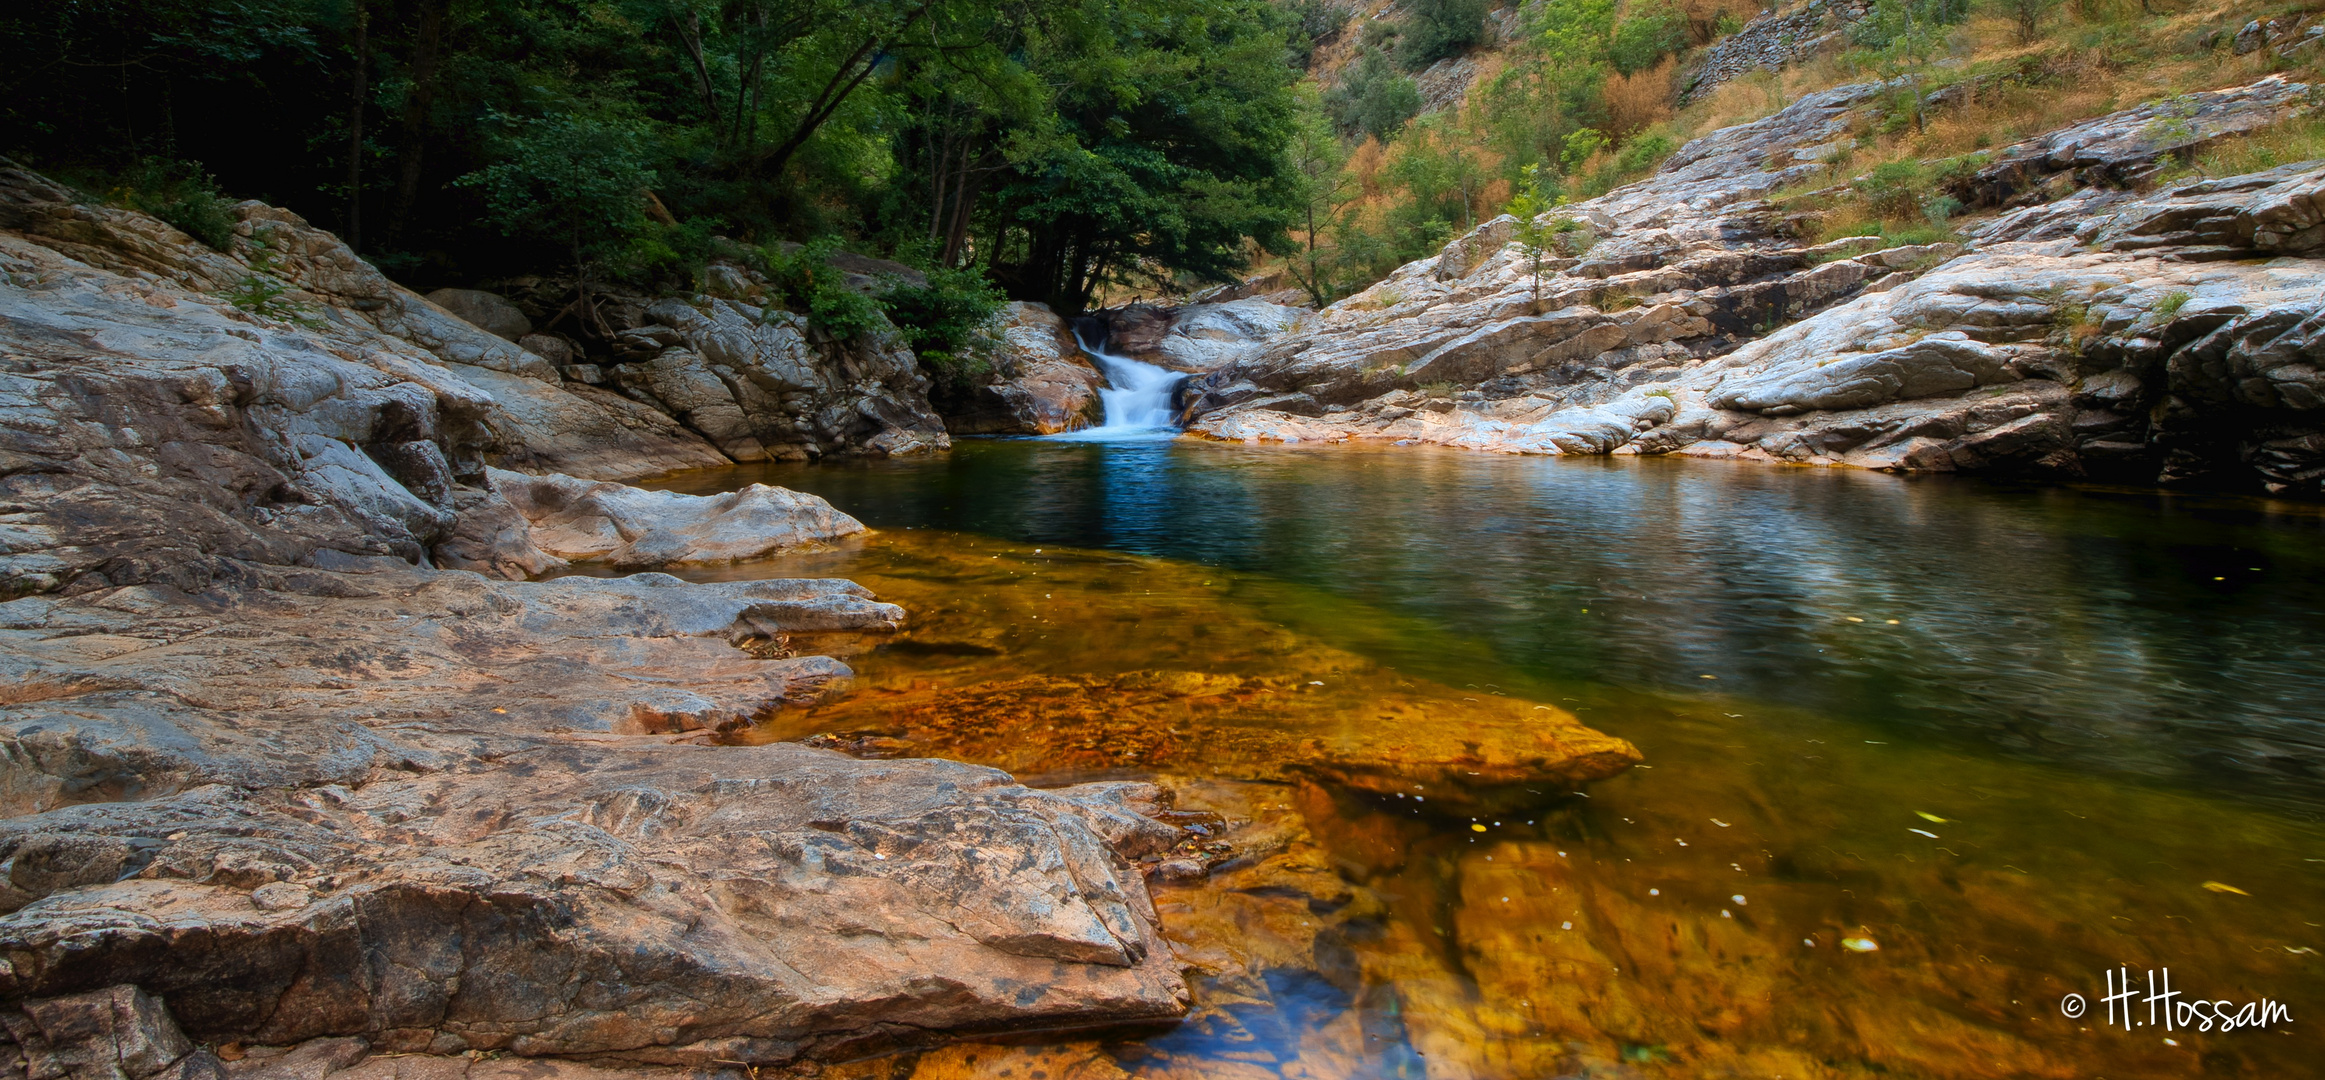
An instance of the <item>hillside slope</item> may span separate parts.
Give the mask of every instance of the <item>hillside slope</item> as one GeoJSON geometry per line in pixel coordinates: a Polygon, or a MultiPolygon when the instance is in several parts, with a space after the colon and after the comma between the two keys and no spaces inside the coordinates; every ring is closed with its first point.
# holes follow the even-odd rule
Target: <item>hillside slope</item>
{"type": "Polygon", "coordinates": [[[1275,337],[1256,355],[1199,378],[1188,391],[1193,430],[1222,439],[1410,441],[1529,453],[1672,453],[1916,470],[2010,471],[2310,495],[2325,488],[2325,162],[2134,190],[2221,140],[2301,122],[2315,96],[2308,85],[2273,76],[2247,85],[2155,102],[2004,147],[1939,182],[1946,198],[1987,216],[1963,219],[1957,241],[1899,245],[1878,235],[1818,240],[1819,215],[1786,197],[1830,176],[1829,160],[1872,122],[1899,84],[1869,81],[1806,96],[1770,117],[1691,141],[1649,178],[1545,217],[1563,223],[1539,278],[1508,217],[1488,223],[1327,310],[1315,329],[1275,337]]]}

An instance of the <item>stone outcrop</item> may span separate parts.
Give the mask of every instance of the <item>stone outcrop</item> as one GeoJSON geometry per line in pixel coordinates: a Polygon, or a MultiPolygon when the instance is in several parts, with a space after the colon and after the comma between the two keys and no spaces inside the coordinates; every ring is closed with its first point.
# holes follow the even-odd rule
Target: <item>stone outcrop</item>
{"type": "Polygon", "coordinates": [[[883,456],[929,452],[949,445],[941,420],[927,401],[929,382],[910,348],[891,332],[849,342],[823,341],[799,316],[731,299],[700,295],[692,300],[664,299],[646,305],[643,325],[618,334],[615,346],[623,362],[607,374],[623,393],[676,417],[736,461],[791,460],[855,453],[883,456]]]}
{"type": "MultiPolygon", "coordinates": [[[[731,561],[861,530],[820,500],[762,486],[715,498],[644,492],[603,480],[731,460],[662,410],[604,390],[559,384],[543,359],[392,286],[327,236],[267,207],[244,203],[232,252],[211,252],[150,217],[80,203],[35,176],[0,174],[0,984],[0,1020],[31,1077],[219,1080],[219,1059],[177,1049],[156,997],[201,1041],[318,1042],[248,1069],[256,1080],[320,1077],[364,1052],[610,1055],[660,1065],[773,1064],[921,1044],[965,1030],[1117,1024],[1177,1017],[1186,999],[1130,855],[1179,834],[1148,816],[1161,797],[1135,785],[1033,792],[992,769],[929,761],[862,762],[800,745],[731,746],[748,728],[849,685],[841,654],[895,632],[904,613],[847,581],[771,580],[692,585],[662,574],[508,582],[582,559],[626,567],[731,561]]],[[[706,300],[656,312],[653,364],[676,352],[803,411],[787,432],[863,447],[916,428],[876,416],[880,368],[821,368],[798,325],[706,300]]],[[[352,1068],[400,1077],[429,1058],[376,1058],[352,1068]]]]}
{"type": "Polygon", "coordinates": [[[25,1001],[0,1013],[0,1031],[6,1038],[0,1045],[0,1068],[11,1075],[48,1080],[224,1080],[223,1063],[212,1053],[196,1048],[183,1034],[163,1005],[132,985],[118,985],[84,993],[25,1001]]]}
{"type": "Polygon", "coordinates": [[[1969,207],[1988,207],[2046,201],[2040,188],[2062,176],[2067,187],[2125,189],[2141,184],[2209,143],[2276,124],[2310,107],[2310,87],[2278,75],[2245,86],[2173,96],[2069,126],[1993,151],[1979,167],[1949,186],[1969,207]]]}
{"type": "MultiPolygon", "coordinates": [[[[494,293],[472,289],[442,288],[427,293],[426,299],[472,325],[524,347],[524,339],[532,334],[533,327],[530,319],[517,306],[494,293]]],[[[557,360],[527,347],[546,359],[557,360]]]]}
{"type": "Polygon", "coordinates": [[[1215,303],[1193,304],[1175,310],[1167,330],[1153,350],[1162,365],[1179,371],[1210,371],[1257,352],[1258,343],[1277,334],[1295,332],[1315,322],[1315,312],[1254,297],[1215,303]]]}
{"type": "Polygon", "coordinates": [[[1758,14],[1738,31],[1713,45],[1685,78],[1680,99],[1682,103],[1750,72],[1775,69],[1806,58],[1839,40],[1849,25],[1869,14],[1873,5],[1863,0],[1811,0],[1790,10],[1771,9],[1758,14]]]}
{"type": "Polygon", "coordinates": [[[1109,352],[1178,371],[1197,373],[1215,370],[1257,356],[1261,344],[1270,338],[1312,328],[1319,322],[1316,311],[1279,302],[1276,294],[1228,299],[1213,299],[1175,307],[1138,304],[1093,313],[1109,352]]]}
{"type": "Polygon", "coordinates": [[[989,370],[974,377],[970,386],[956,389],[944,405],[946,428],[959,434],[1052,434],[1075,430],[1103,420],[1099,391],[1106,381],[1084,355],[1067,324],[1044,304],[1012,301],[997,314],[989,370]]]}
{"type": "Polygon", "coordinates": [[[1760,199],[1778,187],[1812,178],[1876,83],[1813,94],[1771,117],[1690,142],[1648,179],[1567,209],[1569,247],[1545,255],[1538,287],[1531,259],[1496,221],[1325,312],[1317,329],[1272,337],[1258,354],[1191,382],[1186,405],[1195,432],[1226,439],[1408,441],[1533,454],[1673,453],[1913,470],[2004,471],[2309,495],[2325,494],[2325,413],[2318,412],[2315,328],[2325,317],[2325,165],[2307,162],[2244,176],[2185,181],[2148,194],[2105,185],[2059,194],[2040,175],[2077,182],[2134,180],[2172,153],[2288,116],[2308,89],[2274,76],[2253,85],[2139,107],[2005,150],[1988,171],[2036,179],[2045,202],[1984,188],[2015,209],[1961,226],[1962,243],[1884,248],[1879,238],[1851,237],[1812,247],[1791,239],[1787,214],[1760,199]]]}
{"type": "Polygon", "coordinates": [[[716,496],[696,496],[664,491],[647,491],[621,484],[586,481],[558,474],[539,476],[494,470],[489,473],[490,486],[511,503],[528,527],[530,541],[562,563],[598,563],[614,569],[716,565],[759,559],[785,550],[826,543],[865,531],[862,524],[818,497],[758,483],[716,496]]]}

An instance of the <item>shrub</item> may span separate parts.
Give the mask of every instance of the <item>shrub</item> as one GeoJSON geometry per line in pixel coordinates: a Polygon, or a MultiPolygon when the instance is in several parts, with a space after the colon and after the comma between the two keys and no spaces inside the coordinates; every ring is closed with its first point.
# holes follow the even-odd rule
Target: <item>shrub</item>
{"type": "Polygon", "coordinates": [[[1563,140],[1560,157],[1560,162],[1564,172],[1570,175],[1580,170],[1583,165],[1607,145],[1607,138],[1602,132],[1585,126],[1570,133],[1563,140]]]}
{"type": "Polygon", "coordinates": [[[159,158],[144,158],[123,175],[110,195],[110,202],[149,214],[169,224],[215,250],[226,251],[232,244],[235,221],[230,211],[234,201],[219,195],[214,179],[197,163],[159,158]]]}
{"type": "Polygon", "coordinates": [[[885,324],[878,302],[848,287],[841,272],[830,265],[830,257],[840,248],[837,239],[828,237],[788,248],[772,247],[760,250],[759,268],[768,279],[781,305],[806,317],[810,325],[838,338],[851,338],[875,331],[885,324]]]}
{"type": "Polygon", "coordinates": [[[1351,10],[1339,0],[1297,0],[1289,8],[1296,25],[1295,48],[1298,63],[1304,67],[1310,62],[1318,45],[1339,35],[1351,17],[1351,10]]]}
{"type": "Polygon", "coordinates": [[[1677,149],[1675,141],[1670,135],[1660,132],[1648,132],[1627,140],[1616,156],[1616,165],[1624,174],[1634,174],[1652,169],[1677,149]]]}
{"type": "Polygon", "coordinates": [[[1969,14],[1968,0],[1876,0],[1873,11],[1853,25],[1847,33],[1855,43],[1875,50],[1901,46],[1909,48],[1935,41],[1939,28],[1963,22],[1969,14]]]}
{"type": "Polygon", "coordinates": [[[1399,31],[1397,59],[1408,70],[1418,71],[1441,59],[1461,54],[1481,42],[1484,37],[1484,19],[1487,9],[1486,0],[1414,0],[1406,23],[1399,31]]]}
{"type": "Polygon", "coordinates": [[[1365,134],[1385,141],[1421,110],[1423,103],[1415,81],[1396,72],[1380,52],[1369,51],[1342,73],[1341,81],[1323,95],[1324,108],[1343,135],[1365,134]]]}
{"type": "Polygon", "coordinates": [[[1884,218],[1893,219],[1904,218],[1918,211],[1924,194],[1925,180],[1919,163],[1909,160],[1884,163],[1852,182],[1851,186],[1864,200],[1871,211],[1884,218]]]}
{"type": "Polygon", "coordinates": [[[932,374],[958,383],[989,369],[990,337],[983,332],[1006,301],[1002,293],[975,269],[936,269],[927,272],[925,285],[914,285],[897,278],[877,299],[881,309],[932,374]]]}
{"type": "Polygon", "coordinates": [[[1669,8],[1658,6],[1627,18],[1617,24],[1608,47],[1609,60],[1620,74],[1629,75],[1645,70],[1686,45],[1688,38],[1687,22],[1680,13],[1669,8]]]}

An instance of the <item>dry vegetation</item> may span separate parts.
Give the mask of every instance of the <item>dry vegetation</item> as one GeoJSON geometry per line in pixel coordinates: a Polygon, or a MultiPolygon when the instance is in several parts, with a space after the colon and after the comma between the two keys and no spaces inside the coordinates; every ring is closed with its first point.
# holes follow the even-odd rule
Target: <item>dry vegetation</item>
{"type": "MultiPolygon", "coordinates": [[[[1340,296],[1503,210],[1524,167],[1538,163],[1556,177],[1558,194],[1585,199],[1643,175],[1690,137],[1771,114],[1807,93],[1853,82],[1911,75],[1924,93],[1967,82],[1968,88],[1946,106],[1917,110],[1906,92],[1875,110],[1818,181],[1778,194],[1798,207],[1822,211],[1824,236],[1880,234],[1899,244],[1947,237],[1954,207],[1931,195],[1931,181],[1976,155],[2061,126],[2176,94],[2243,84],[2275,71],[2324,82],[2317,48],[2303,62],[2288,62],[2266,48],[2239,58],[2229,46],[2236,29],[2252,18],[2315,22],[2325,3],[2181,3],[2169,0],[1975,0],[1967,16],[1912,48],[1844,42],[1810,61],[1733,80],[1682,106],[1676,94],[1705,47],[1760,9],[1756,0],[1689,0],[1657,7],[1649,0],[1625,0],[1614,9],[1611,26],[1660,10],[1676,14],[1685,43],[1627,74],[1596,53],[1577,87],[1571,61],[1564,66],[1538,9],[1521,23],[1520,39],[1485,54],[1466,98],[1452,109],[1416,119],[1383,141],[1369,136],[1344,148],[1345,199],[1332,206],[1330,240],[1346,271],[1340,296]]],[[[2230,174],[2325,156],[2325,120],[2304,117],[2267,131],[2214,144],[2166,176],[2230,174]]],[[[1335,71],[1361,51],[1361,22],[1390,8],[1368,3],[1347,30],[1318,49],[1319,71],[1335,71]]]]}

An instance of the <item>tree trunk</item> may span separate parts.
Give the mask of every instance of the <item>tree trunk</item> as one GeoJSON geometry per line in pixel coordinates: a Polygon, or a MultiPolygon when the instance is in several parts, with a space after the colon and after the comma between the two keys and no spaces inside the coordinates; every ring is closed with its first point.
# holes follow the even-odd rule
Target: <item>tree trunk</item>
{"type": "Polygon", "coordinates": [[[766,176],[779,176],[791,158],[877,68],[880,55],[888,41],[905,33],[927,13],[929,4],[921,4],[890,32],[865,39],[838,67],[784,141],[756,160],[757,171],[766,176]]]}
{"type": "Polygon", "coordinates": [[[411,64],[412,85],[400,122],[397,183],[383,242],[393,247],[401,238],[416,204],[422,179],[428,117],[438,88],[442,40],[451,0],[423,0],[419,8],[419,20],[411,64]]]}
{"type": "Polygon", "coordinates": [[[363,248],[361,226],[362,177],[361,170],[364,146],[364,123],[368,92],[368,66],[370,55],[368,36],[368,3],[358,0],[355,6],[355,62],[350,120],[350,142],[348,158],[348,206],[346,214],[346,239],[351,250],[360,253],[363,248]]]}

